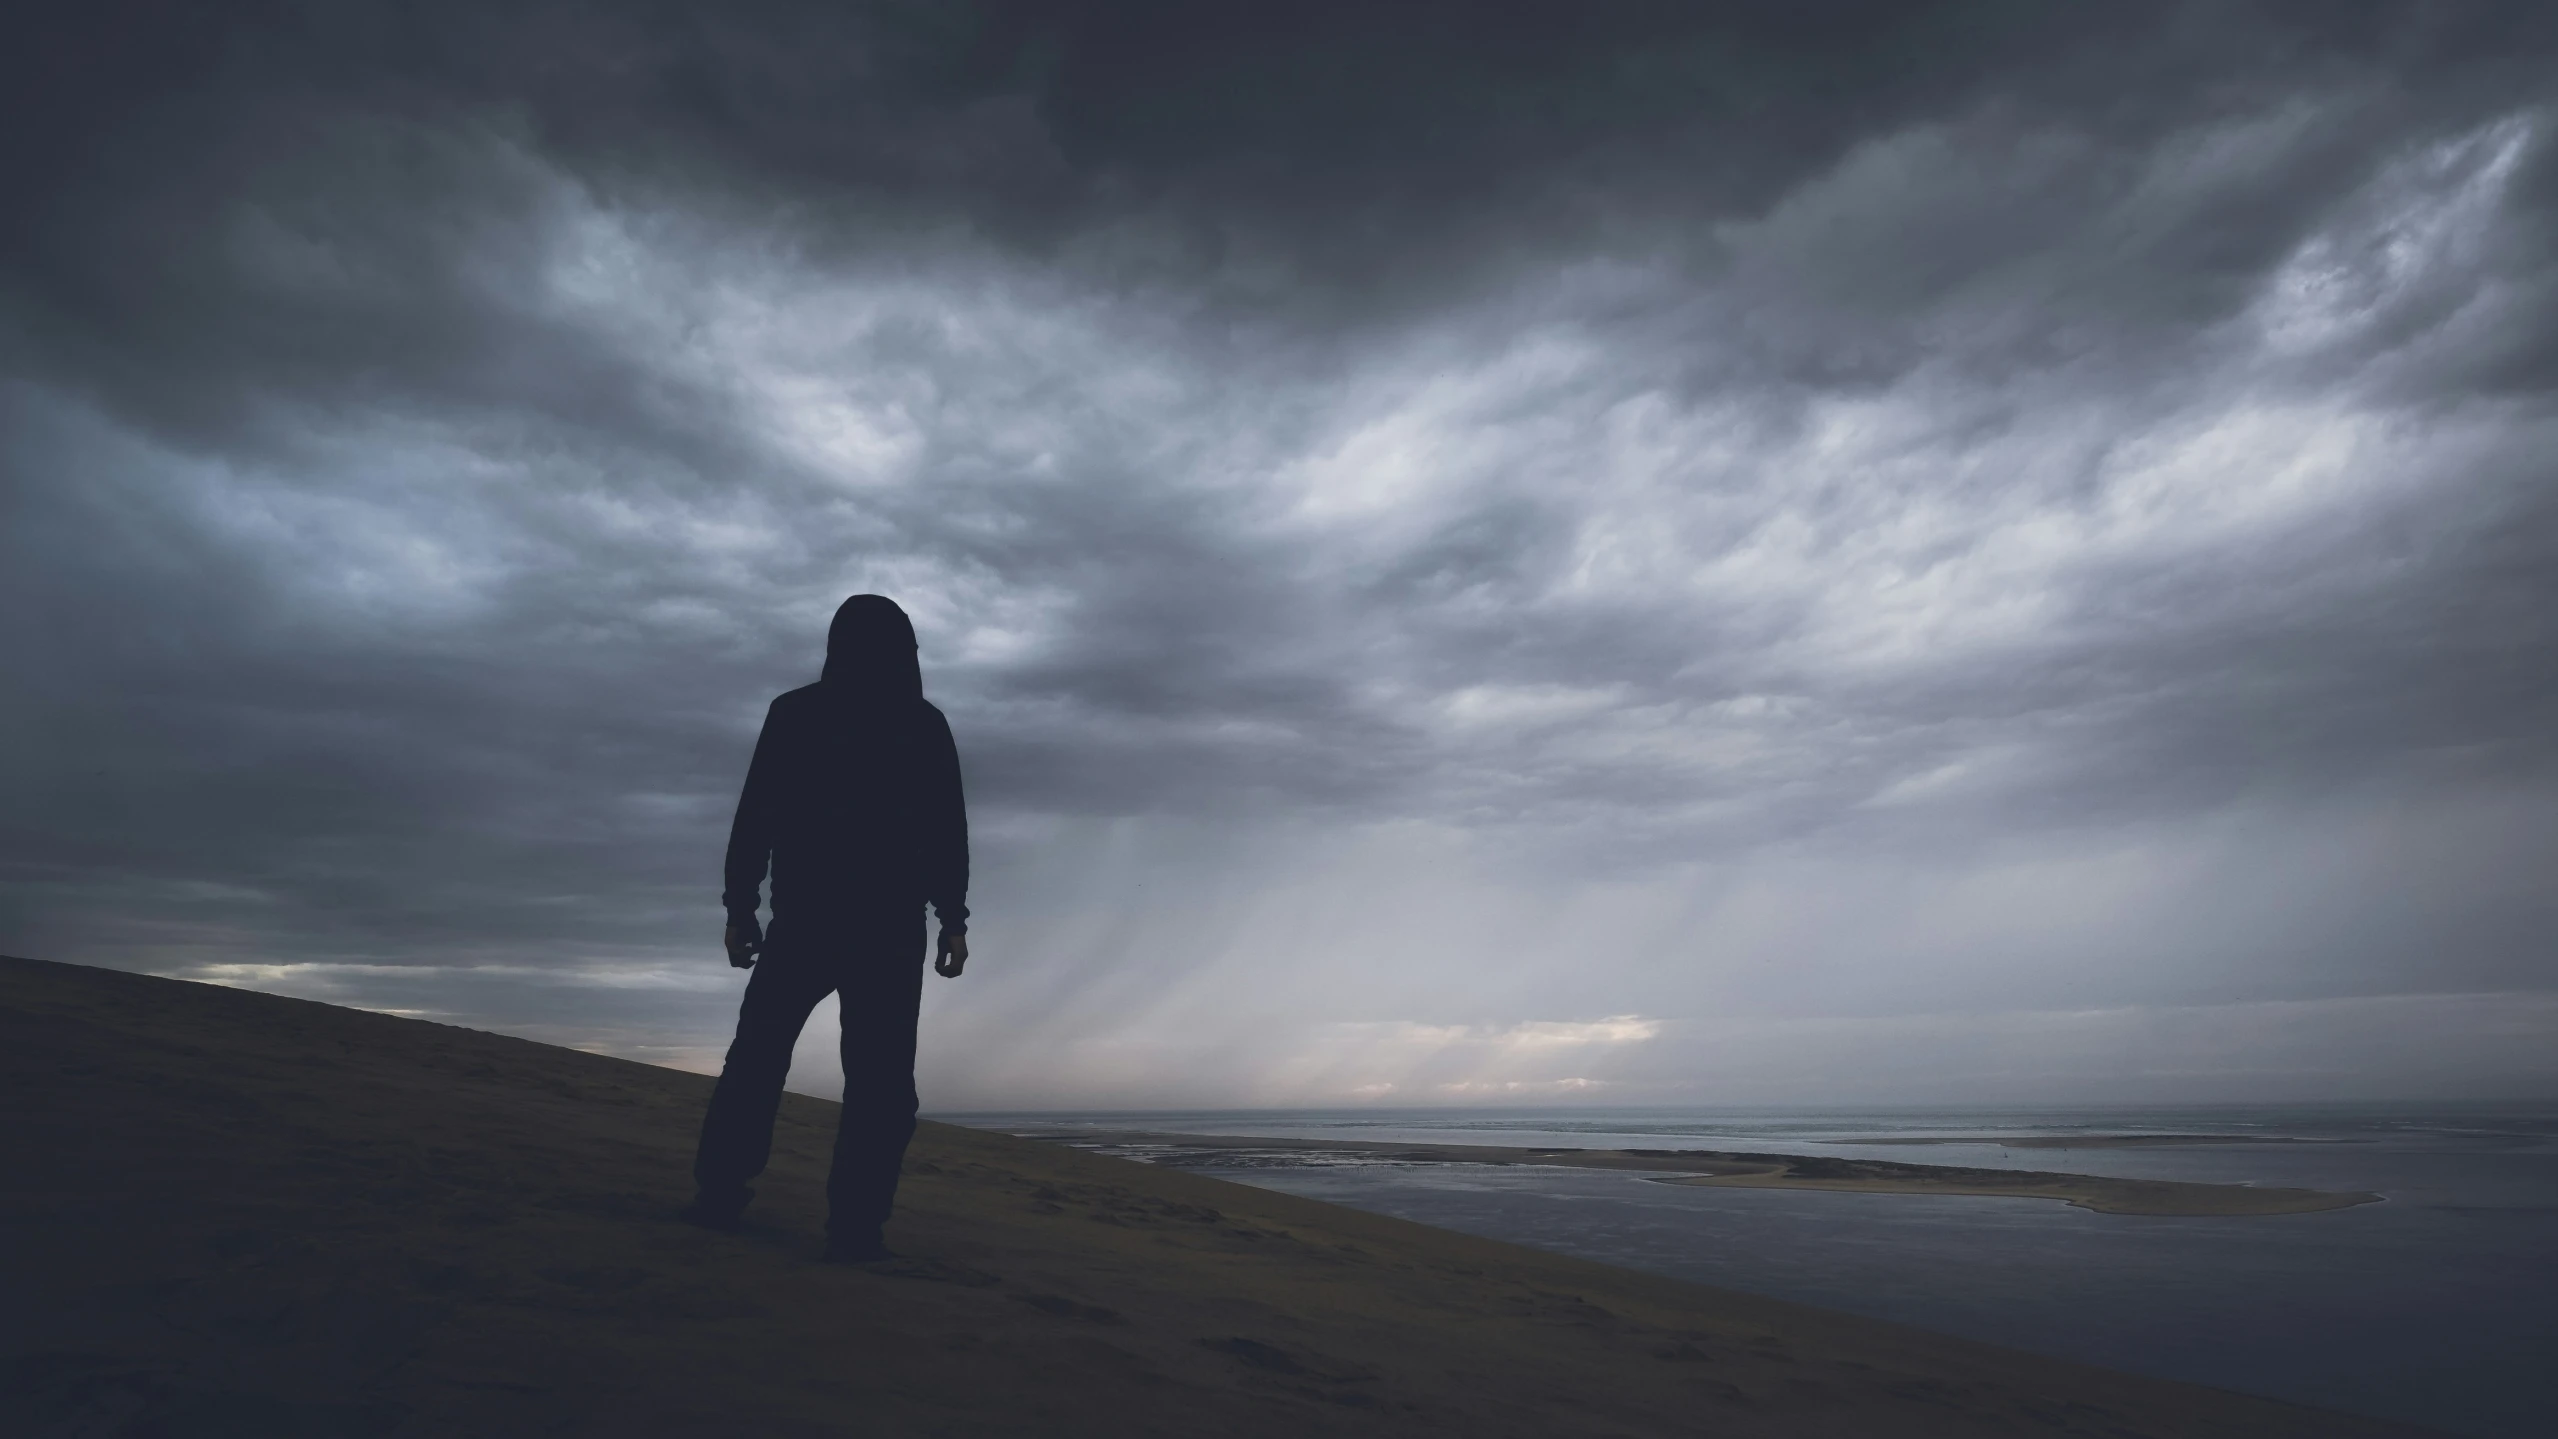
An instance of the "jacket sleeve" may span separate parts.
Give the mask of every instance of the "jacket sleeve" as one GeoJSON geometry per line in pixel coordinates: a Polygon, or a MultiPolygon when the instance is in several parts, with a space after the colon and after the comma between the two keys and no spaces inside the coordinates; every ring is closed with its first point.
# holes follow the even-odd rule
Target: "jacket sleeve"
{"type": "Polygon", "coordinates": [[[970,864],[963,783],[954,740],[945,717],[933,709],[927,735],[929,833],[926,851],[926,895],[944,928],[955,932],[965,930],[969,912],[965,901],[970,877],[970,864]]]}
{"type": "Polygon", "coordinates": [[[777,832],[776,785],[781,739],[777,736],[778,702],[769,710],[750,761],[747,777],[738,803],[725,856],[723,905],[731,923],[747,928],[753,924],[777,832]]]}

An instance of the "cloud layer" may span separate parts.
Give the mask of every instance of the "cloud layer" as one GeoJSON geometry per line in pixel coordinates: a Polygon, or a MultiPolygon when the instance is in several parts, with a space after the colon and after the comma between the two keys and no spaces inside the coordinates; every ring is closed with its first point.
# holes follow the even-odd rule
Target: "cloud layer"
{"type": "Polygon", "coordinates": [[[763,701],[813,673],[827,612],[859,589],[900,598],[964,749],[978,837],[981,965],[928,1007],[928,1103],[970,1105],[1953,1098],[2549,1092],[2558,726],[2558,109],[2541,6],[2213,7],[2101,17],[1988,7],[1319,6],[1274,32],[1247,7],[552,7],[339,8],[325,19],[100,16],[13,61],[1,394],[0,947],[341,997],[698,1066],[716,1063],[732,982],[709,950],[718,845],[763,701]]]}

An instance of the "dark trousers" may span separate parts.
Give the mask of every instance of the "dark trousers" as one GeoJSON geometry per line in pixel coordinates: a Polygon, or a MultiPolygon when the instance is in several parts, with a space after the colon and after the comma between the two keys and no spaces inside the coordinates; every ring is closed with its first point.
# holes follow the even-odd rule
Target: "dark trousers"
{"type": "Polygon", "coordinates": [[[812,1010],[829,992],[839,995],[844,1097],[828,1185],[830,1235],[860,1236],[877,1229],[890,1215],[904,1151],[913,1135],[918,1104],[913,1075],[923,959],[923,919],[920,906],[901,916],[811,925],[776,918],[762,957],[752,972],[741,1005],[738,1027],[704,1121],[694,1174],[705,1196],[733,1195],[767,1166],[777,1108],[795,1044],[812,1010]]]}

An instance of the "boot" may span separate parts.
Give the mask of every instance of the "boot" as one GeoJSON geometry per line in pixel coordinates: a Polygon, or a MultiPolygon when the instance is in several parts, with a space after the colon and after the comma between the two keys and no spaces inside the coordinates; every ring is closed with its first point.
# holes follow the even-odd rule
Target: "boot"
{"type": "Polygon", "coordinates": [[[755,1195],[751,1188],[740,1187],[734,1191],[718,1192],[707,1190],[701,1192],[677,1215],[683,1222],[720,1232],[735,1232],[742,1227],[742,1212],[755,1195]]]}
{"type": "Polygon", "coordinates": [[[821,1257],[824,1262],[851,1264],[871,1263],[897,1258],[896,1252],[888,1248],[878,1227],[831,1233],[821,1257]]]}

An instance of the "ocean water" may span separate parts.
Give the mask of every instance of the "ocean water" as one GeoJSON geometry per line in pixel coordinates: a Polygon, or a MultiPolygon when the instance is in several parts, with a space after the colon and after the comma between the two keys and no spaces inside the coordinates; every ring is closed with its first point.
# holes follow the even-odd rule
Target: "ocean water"
{"type": "Polygon", "coordinates": [[[949,1120],[1072,1142],[1104,1130],[1557,1147],[1740,1150],[2381,1193],[2384,1202],[2315,1214],[2227,1218],[2165,1218],[2096,1214],[2050,1200],[1676,1187],[1631,1174],[1544,1166],[1437,1165],[1241,1150],[1198,1156],[1109,1145],[1117,1153],[1470,1233],[2098,1364],[2499,1439],[2558,1434],[2558,1107],[2341,1107],[1858,1112],[1554,1111],[1292,1111],[950,1115],[949,1120]],[[2139,1147],[2009,1148],[2001,1140],[2127,1134],[2210,1135],[2216,1142],[2139,1147]]]}

